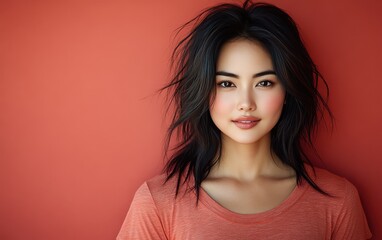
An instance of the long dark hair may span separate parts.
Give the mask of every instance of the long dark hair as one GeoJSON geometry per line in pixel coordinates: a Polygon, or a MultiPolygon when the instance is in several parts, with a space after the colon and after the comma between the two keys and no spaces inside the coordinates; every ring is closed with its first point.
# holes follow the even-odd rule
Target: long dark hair
{"type": "Polygon", "coordinates": [[[192,188],[196,190],[197,200],[199,195],[201,183],[208,175],[211,169],[220,158],[221,152],[221,137],[220,132],[211,119],[209,109],[210,98],[213,97],[215,86],[216,61],[222,45],[228,41],[238,38],[260,41],[270,54],[276,74],[286,91],[286,102],[279,120],[271,132],[271,148],[284,164],[294,168],[298,185],[304,179],[315,189],[321,193],[326,194],[309,176],[305,167],[305,162],[311,166],[310,159],[302,147],[306,145],[313,149],[312,136],[316,130],[318,122],[327,110],[332,120],[332,114],[325,100],[329,93],[328,85],[321,75],[308,53],[300,37],[296,24],[288,14],[274,5],[263,3],[253,3],[247,0],[242,6],[231,4],[223,4],[209,8],[181,27],[180,31],[189,25],[194,24],[191,32],[180,41],[173,52],[172,59],[174,74],[171,82],[161,90],[170,90],[170,102],[174,107],[174,113],[171,124],[168,130],[165,152],[174,151],[164,169],[167,174],[167,180],[177,176],[177,183],[176,194],[178,194],[180,186],[193,177],[195,182],[192,188]],[[317,91],[319,80],[323,82],[327,94],[325,98],[317,91]],[[178,145],[170,149],[170,142],[177,136],[178,145]]]}

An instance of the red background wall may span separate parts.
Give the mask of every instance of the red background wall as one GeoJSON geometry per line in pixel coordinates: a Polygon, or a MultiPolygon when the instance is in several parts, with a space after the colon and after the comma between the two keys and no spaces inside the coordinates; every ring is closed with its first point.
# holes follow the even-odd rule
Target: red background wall
{"type": "MultiPolygon", "coordinates": [[[[158,173],[162,166],[162,145],[166,124],[162,119],[163,109],[163,98],[153,93],[168,80],[168,61],[175,29],[202,9],[220,1],[195,0],[139,1],[108,1],[104,0],[86,1],[21,1],[1,0],[0,6],[0,239],[8,240],[25,239],[115,239],[135,191],[144,180],[158,173]]],[[[314,59],[331,87],[330,105],[336,117],[336,125],[332,134],[325,132],[319,133],[317,145],[323,159],[319,164],[338,174],[346,177],[357,186],[375,239],[382,239],[381,149],[382,93],[381,67],[382,19],[381,15],[382,5],[378,0],[361,1],[349,0],[334,1],[322,0],[271,0],[289,12],[300,25],[303,37],[314,59]]]]}

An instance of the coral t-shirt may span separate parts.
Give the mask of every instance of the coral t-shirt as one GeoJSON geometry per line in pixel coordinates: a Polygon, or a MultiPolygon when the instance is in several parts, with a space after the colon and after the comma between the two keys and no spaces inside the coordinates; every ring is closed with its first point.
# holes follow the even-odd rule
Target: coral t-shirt
{"type": "Polygon", "coordinates": [[[117,240],[150,239],[201,240],[252,239],[271,239],[316,240],[331,239],[358,240],[372,238],[356,188],[345,179],[332,174],[325,170],[316,168],[316,178],[310,173],[317,185],[333,197],[327,196],[316,191],[305,181],[298,185],[285,201],[278,206],[268,211],[256,214],[238,214],[223,207],[216,202],[201,188],[200,201],[196,205],[196,195],[194,191],[187,191],[187,186],[182,186],[177,197],[175,199],[176,177],[164,184],[165,175],[158,176],[144,183],[137,191],[118,236],[117,240]]]}

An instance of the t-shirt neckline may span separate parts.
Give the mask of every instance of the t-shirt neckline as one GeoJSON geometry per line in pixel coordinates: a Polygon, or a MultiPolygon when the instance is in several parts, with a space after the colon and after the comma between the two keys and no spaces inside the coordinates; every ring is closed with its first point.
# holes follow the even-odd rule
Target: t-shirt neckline
{"type": "Polygon", "coordinates": [[[229,221],[244,224],[248,224],[259,223],[264,222],[265,223],[271,220],[278,215],[286,211],[298,201],[298,200],[303,194],[309,185],[306,181],[302,180],[300,184],[297,184],[293,191],[289,195],[282,203],[275,207],[269,210],[263,212],[251,214],[242,214],[234,212],[224,207],[217,202],[211,197],[208,194],[201,186],[200,188],[200,194],[199,201],[212,212],[229,221]]]}

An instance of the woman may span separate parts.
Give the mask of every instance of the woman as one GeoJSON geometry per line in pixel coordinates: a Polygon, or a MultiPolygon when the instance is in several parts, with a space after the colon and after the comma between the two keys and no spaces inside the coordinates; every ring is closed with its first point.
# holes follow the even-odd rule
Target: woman
{"type": "Polygon", "coordinates": [[[181,138],[165,168],[166,173],[144,183],[137,191],[117,239],[345,239],[369,239],[371,234],[355,187],[345,179],[311,165],[302,145],[312,146],[311,136],[325,109],[331,117],[329,108],[317,89],[319,79],[327,86],[302,43],[295,23],[284,11],[270,4],[254,4],[246,0],[242,6],[224,4],[208,9],[187,24],[197,22],[191,33],[178,44],[173,55],[176,71],[173,81],[163,89],[172,89],[172,101],[175,105],[175,114],[169,130],[167,149],[174,133],[180,133],[181,138]]]}

